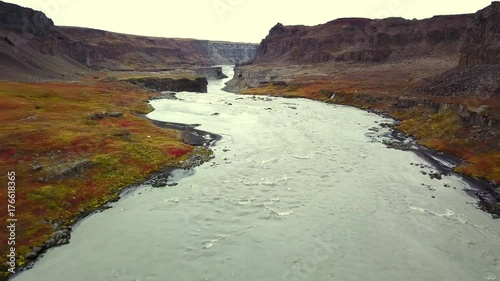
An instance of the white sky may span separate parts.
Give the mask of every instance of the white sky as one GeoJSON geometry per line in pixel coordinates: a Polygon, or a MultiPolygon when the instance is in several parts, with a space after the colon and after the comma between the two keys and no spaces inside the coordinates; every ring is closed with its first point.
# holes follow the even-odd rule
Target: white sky
{"type": "Polygon", "coordinates": [[[5,0],[9,2],[43,11],[58,25],[90,27],[100,29],[131,34],[168,37],[190,38],[259,43],[268,33],[269,29],[279,22],[288,25],[302,24],[307,25],[316,25],[341,17],[358,17],[379,18],[395,16],[411,19],[427,18],[434,15],[472,13],[489,5],[492,0],[345,0],[341,1],[329,0],[220,0],[143,0],[139,1],[119,0],[5,0]]]}

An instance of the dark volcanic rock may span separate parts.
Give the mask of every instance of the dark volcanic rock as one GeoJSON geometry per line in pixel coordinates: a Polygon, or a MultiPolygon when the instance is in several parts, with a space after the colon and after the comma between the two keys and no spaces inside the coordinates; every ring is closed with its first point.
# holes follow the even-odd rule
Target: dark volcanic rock
{"type": "Polygon", "coordinates": [[[499,76],[500,70],[500,65],[473,65],[475,66],[467,67],[459,66],[449,70],[435,77],[424,80],[411,90],[415,94],[425,94],[433,96],[445,97],[474,96],[490,97],[491,96],[500,96],[500,80],[499,76]]]}
{"type": "Polygon", "coordinates": [[[108,116],[110,117],[119,118],[123,117],[123,113],[121,112],[108,112],[108,116]]]}
{"type": "Polygon", "coordinates": [[[264,39],[257,50],[257,54],[253,64],[266,63],[316,63],[336,61],[380,62],[418,57],[439,55],[448,56],[459,53],[466,36],[466,30],[472,23],[475,15],[470,15],[440,16],[422,20],[408,20],[400,18],[392,18],[377,20],[362,18],[347,18],[339,19],[317,26],[285,26],[278,24],[271,29],[268,36],[264,39]]]}
{"type": "Polygon", "coordinates": [[[200,75],[204,76],[208,79],[221,79],[228,78],[228,76],[223,73],[222,68],[223,67],[196,67],[194,69],[198,75],[200,75]]]}
{"type": "Polygon", "coordinates": [[[476,13],[474,23],[469,29],[467,34],[467,38],[461,54],[460,63],[461,66],[469,66],[481,64],[500,64],[500,2],[495,1],[488,7],[476,13]]]}
{"type": "MultiPolygon", "coordinates": [[[[12,4],[0,1],[0,28],[5,28],[6,27],[13,31],[21,33],[25,36],[44,36],[49,35],[54,27],[54,22],[50,19],[42,12],[12,4]]],[[[14,44],[16,43],[12,36],[6,36],[5,38],[9,43],[14,44]]]]}
{"type": "Polygon", "coordinates": [[[178,79],[166,78],[148,77],[143,78],[139,78],[127,79],[126,81],[137,85],[152,89],[159,91],[170,91],[179,92],[183,91],[194,92],[207,93],[207,88],[208,82],[206,78],[196,78],[192,80],[186,78],[178,79]]]}
{"type": "Polygon", "coordinates": [[[80,174],[84,171],[96,165],[96,163],[90,160],[86,159],[82,159],[76,161],[67,163],[63,163],[57,166],[51,167],[47,169],[47,177],[43,180],[61,179],[67,177],[72,177],[80,174]]]}
{"type": "Polygon", "coordinates": [[[123,113],[121,112],[97,112],[99,113],[94,113],[90,115],[90,119],[94,120],[98,120],[103,119],[107,117],[119,118],[123,117],[123,113]]]}
{"type": "Polygon", "coordinates": [[[242,43],[223,42],[215,41],[207,41],[205,45],[207,52],[208,57],[213,61],[213,64],[217,65],[236,64],[245,63],[249,61],[255,57],[256,51],[258,44],[242,43]]]}

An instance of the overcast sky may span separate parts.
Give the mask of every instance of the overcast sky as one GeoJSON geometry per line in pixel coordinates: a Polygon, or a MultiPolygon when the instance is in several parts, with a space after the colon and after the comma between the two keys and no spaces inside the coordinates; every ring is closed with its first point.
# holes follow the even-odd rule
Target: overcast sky
{"type": "Polygon", "coordinates": [[[307,25],[316,25],[341,17],[358,17],[381,18],[390,16],[421,19],[440,14],[453,14],[472,13],[489,5],[492,0],[346,0],[342,1],[328,0],[177,0],[142,0],[138,1],[116,0],[7,0],[5,1],[43,11],[58,25],[90,27],[100,29],[131,34],[167,37],[192,38],[241,42],[260,42],[268,33],[269,29],[278,22],[288,25],[302,24],[307,25]]]}

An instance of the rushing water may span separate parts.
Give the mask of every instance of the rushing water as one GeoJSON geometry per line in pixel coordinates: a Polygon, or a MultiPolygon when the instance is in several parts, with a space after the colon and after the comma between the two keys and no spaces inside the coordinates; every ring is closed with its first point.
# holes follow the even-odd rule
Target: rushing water
{"type": "Polygon", "coordinates": [[[17,276],[15,281],[176,281],[233,280],[237,281],[318,280],[384,280],[468,281],[500,280],[500,223],[476,208],[475,201],[463,192],[466,185],[457,175],[446,176],[440,181],[420,173],[422,169],[409,163],[427,164],[413,153],[389,149],[373,138],[377,133],[369,130],[378,123],[391,121],[355,108],[329,105],[309,100],[273,98],[266,100],[227,93],[220,90],[224,81],[211,83],[208,94],[179,93],[180,100],[162,100],[151,102],[156,110],[148,116],[158,120],[201,125],[200,129],[220,134],[224,138],[214,147],[216,159],[196,169],[195,175],[180,180],[178,186],[156,189],[146,186],[138,188],[107,211],[93,215],[76,226],[70,244],[50,251],[32,269],[17,276]]]}

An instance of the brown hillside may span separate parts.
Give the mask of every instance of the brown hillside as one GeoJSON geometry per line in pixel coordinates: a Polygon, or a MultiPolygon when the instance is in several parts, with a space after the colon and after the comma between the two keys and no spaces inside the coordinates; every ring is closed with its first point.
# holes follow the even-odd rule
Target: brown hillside
{"type": "Polygon", "coordinates": [[[72,27],[58,27],[41,12],[0,1],[0,79],[9,80],[63,80],[98,70],[131,71],[155,71],[232,63],[243,62],[254,57],[256,44],[224,42],[214,42],[205,40],[164,38],[139,36],[115,33],[92,29],[72,27]]]}

